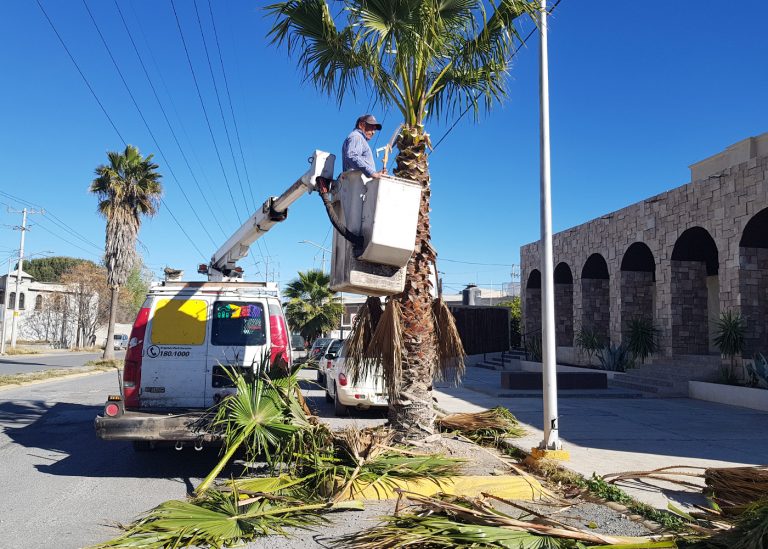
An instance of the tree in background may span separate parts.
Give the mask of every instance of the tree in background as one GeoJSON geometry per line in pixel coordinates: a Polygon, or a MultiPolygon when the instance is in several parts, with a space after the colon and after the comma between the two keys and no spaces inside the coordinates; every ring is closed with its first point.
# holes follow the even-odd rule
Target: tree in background
{"type": "Polygon", "coordinates": [[[24,260],[24,265],[23,270],[34,278],[39,282],[47,282],[51,283],[60,282],[62,275],[68,270],[82,263],[89,263],[95,267],[96,264],[86,259],[61,256],[54,256],[28,260],[24,260]]]}
{"type": "Polygon", "coordinates": [[[499,303],[498,306],[507,307],[510,311],[510,346],[513,348],[517,348],[521,347],[521,319],[522,315],[521,308],[521,301],[519,296],[514,296],[510,299],[499,303]]]}
{"type": "Polygon", "coordinates": [[[330,276],[319,270],[312,270],[305,272],[299,272],[298,277],[290,282],[283,293],[289,300],[286,305],[285,310],[287,319],[292,331],[297,331],[310,343],[323,334],[337,327],[340,323],[340,319],[343,312],[343,306],[335,297],[329,286],[330,276]]]}
{"type": "Polygon", "coordinates": [[[61,283],[67,286],[69,294],[71,314],[76,325],[75,347],[87,347],[91,336],[95,335],[96,330],[108,322],[109,316],[110,290],[107,284],[106,269],[88,262],[83,262],[67,270],[61,277],[61,283]]]}
{"type": "Polygon", "coordinates": [[[137,260],[127,279],[120,296],[119,305],[117,316],[117,322],[126,323],[133,323],[140,308],[146,298],[152,278],[152,273],[144,265],[141,257],[137,257],[137,260]]]}
{"type": "Polygon", "coordinates": [[[295,52],[302,75],[322,93],[335,96],[340,104],[347,95],[370,97],[384,107],[393,107],[403,122],[397,144],[399,149],[394,174],[419,183],[423,188],[414,251],[408,265],[404,292],[395,298],[402,315],[402,359],[399,367],[391,370],[397,379],[386,384],[397,389],[389,394],[389,421],[406,438],[419,438],[433,433],[435,416],[432,395],[433,380],[438,363],[438,344],[429,276],[437,255],[431,244],[429,211],[431,190],[427,151],[432,146],[424,123],[430,118],[449,118],[465,108],[477,113],[505,99],[507,75],[518,37],[515,24],[518,17],[536,14],[536,4],[523,0],[505,0],[489,4],[481,0],[441,1],[428,0],[386,1],[345,0],[334,4],[333,12],[325,0],[288,0],[266,7],[276,18],[270,33],[274,43],[287,45],[289,55],[295,52]],[[338,12],[346,25],[338,28],[333,14],[338,12]]]}
{"type": "Polygon", "coordinates": [[[154,216],[157,212],[162,191],[162,187],[159,181],[162,176],[156,171],[159,166],[152,161],[153,154],[143,158],[137,148],[128,144],[123,153],[108,152],[109,163],[97,167],[95,171],[97,177],[92,181],[89,191],[97,195],[99,201],[98,212],[106,218],[105,254],[104,259],[107,272],[107,282],[111,291],[107,338],[103,359],[114,359],[114,347],[109,344],[113,339],[115,322],[117,314],[119,289],[126,283],[136,263],[136,243],[141,223],[142,216],[154,216]]]}

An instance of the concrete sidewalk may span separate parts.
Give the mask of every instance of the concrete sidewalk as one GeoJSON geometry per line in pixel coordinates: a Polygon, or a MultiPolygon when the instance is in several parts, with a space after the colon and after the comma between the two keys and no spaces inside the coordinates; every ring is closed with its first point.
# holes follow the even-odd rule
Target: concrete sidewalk
{"type": "MultiPolygon", "coordinates": [[[[564,467],[588,477],[594,472],[600,475],[619,472],[648,470],[666,466],[725,467],[768,464],[768,413],[742,408],[689,399],[597,398],[562,398],[558,399],[561,438],[564,448],[570,452],[571,461],[561,463],[564,467]]],[[[436,389],[438,405],[449,413],[479,411],[501,405],[510,409],[526,428],[529,435],[511,442],[527,452],[542,441],[543,410],[541,393],[532,398],[499,398],[486,388],[499,385],[499,373],[469,366],[462,386],[457,388],[439,384],[436,389]]],[[[659,508],[666,508],[669,500],[679,506],[688,507],[692,502],[701,504],[705,501],[699,493],[672,484],[655,482],[654,484],[633,482],[620,485],[624,490],[640,500],[659,508]]]]}

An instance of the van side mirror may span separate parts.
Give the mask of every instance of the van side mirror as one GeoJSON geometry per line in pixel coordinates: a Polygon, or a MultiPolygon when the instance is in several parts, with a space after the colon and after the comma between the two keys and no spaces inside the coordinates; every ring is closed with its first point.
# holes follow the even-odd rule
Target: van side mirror
{"type": "Polygon", "coordinates": [[[333,360],[337,358],[337,355],[338,354],[329,352],[325,356],[325,358],[329,360],[333,360]]]}

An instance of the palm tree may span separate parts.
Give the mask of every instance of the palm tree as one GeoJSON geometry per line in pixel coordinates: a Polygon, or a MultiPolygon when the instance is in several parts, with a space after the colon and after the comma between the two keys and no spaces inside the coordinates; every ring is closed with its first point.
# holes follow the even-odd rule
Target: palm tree
{"type": "Polygon", "coordinates": [[[518,17],[536,14],[536,5],[524,0],[500,0],[491,4],[496,7],[491,11],[482,0],[343,0],[346,27],[338,28],[326,0],[288,0],[265,8],[276,18],[269,35],[275,45],[287,45],[288,54],[296,54],[301,72],[321,92],[335,96],[340,103],[346,95],[368,90],[381,105],[396,108],[403,120],[394,174],[421,184],[423,188],[414,253],[407,267],[407,278],[404,292],[395,298],[401,306],[403,323],[403,357],[399,393],[390,395],[389,421],[404,437],[415,438],[434,433],[434,411],[432,401],[432,381],[437,363],[437,347],[429,273],[436,260],[436,253],[430,242],[429,206],[431,193],[427,149],[432,146],[424,124],[428,118],[448,117],[465,108],[477,113],[506,98],[506,78],[518,36],[514,25],[518,17]]]}
{"type": "Polygon", "coordinates": [[[338,302],[329,287],[330,277],[319,270],[310,270],[306,272],[299,272],[298,277],[290,282],[283,293],[289,300],[286,306],[286,315],[289,323],[293,330],[297,330],[306,340],[311,341],[338,326],[343,309],[342,303],[338,302]]]}
{"type": "Polygon", "coordinates": [[[136,147],[127,145],[123,153],[115,152],[108,152],[109,163],[95,168],[96,177],[88,190],[98,196],[98,212],[106,218],[105,256],[104,260],[107,271],[107,282],[111,290],[111,296],[107,338],[103,359],[114,359],[113,339],[115,322],[118,305],[119,287],[125,284],[136,261],[136,243],[142,216],[154,216],[157,212],[163,188],[159,181],[162,176],[155,171],[159,166],[152,162],[152,154],[144,158],[136,147]]]}

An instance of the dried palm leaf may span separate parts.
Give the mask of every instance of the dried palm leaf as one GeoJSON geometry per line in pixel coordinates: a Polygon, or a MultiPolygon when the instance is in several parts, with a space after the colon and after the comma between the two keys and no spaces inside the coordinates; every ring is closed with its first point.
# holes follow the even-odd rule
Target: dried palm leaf
{"type": "Polygon", "coordinates": [[[403,344],[403,323],[400,305],[395,299],[389,299],[365,353],[366,360],[358,373],[360,378],[364,377],[381,367],[387,389],[389,395],[398,395],[402,376],[403,344]]]}
{"type": "Polygon", "coordinates": [[[371,360],[366,358],[366,353],[382,314],[381,300],[377,297],[368,297],[366,301],[358,311],[355,321],[345,344],[346,350],[345,366],[355,384],[364,377],[363,372],[371,366],[371,360]]]}
{"type": "Polygon", "coordinates": [[[457,431],[469,439],[479,444],[488,445],[497,445],[506,438],[517,438],[522,436],[526,433],[513,414],[506,408],[499,406],[487,411],[472,413],[460,413],[447,415],[437,420],[438,426],[444,431],[457,431]]]}
{"type": "Polygon", "coordinates": [[[748,507],[755,502],[766,499],[768,495],[768,466],[715,468],[706,469],[704,476],[707,487],[712,493],[712,499],[722,510],[725,515],[739,515],[748,507]]]}
{"type": "Polygon", "coordinates": [[[435,323],[438,355],[438,366],[435,371],[435,379],[446,381],[458,384],[463,376],[465,369],[465,354],[460,335],[456,326],[455,319],[442,297],[439,297],[433,301],[432,309],[435,323]]]}

